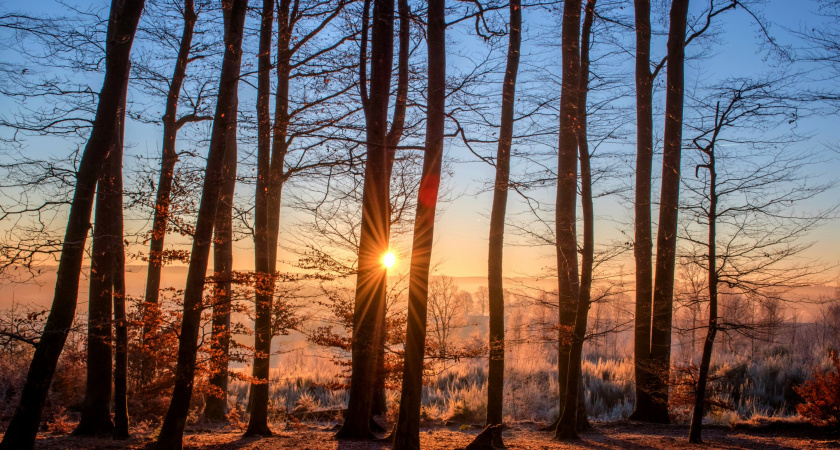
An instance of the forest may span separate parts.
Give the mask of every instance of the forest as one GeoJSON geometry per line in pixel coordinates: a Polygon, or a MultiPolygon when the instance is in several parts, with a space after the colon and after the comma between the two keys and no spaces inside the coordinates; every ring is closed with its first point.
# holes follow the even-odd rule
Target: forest
{"type": "Polygon", "coordinates": [[[780,448],[813,449],[840,446],[840,200],[840,1],[832,0],[81,0],[6,1],[0,4],[0,414],[1,450],[64,448],[155,449],[353,449],[780,448]]]}

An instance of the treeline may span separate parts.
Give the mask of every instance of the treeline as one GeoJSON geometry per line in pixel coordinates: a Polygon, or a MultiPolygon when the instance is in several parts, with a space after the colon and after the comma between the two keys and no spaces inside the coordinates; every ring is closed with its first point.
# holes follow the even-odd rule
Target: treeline
{"type": "MultiPolygon", "coordinates": [[[[795,125],[811,115],[837,113],[837,87],[818,79],[836,69],[837,4],[824,2],[825,29],[794,33],[798,47],[780,43],[761,14],[761,2],[733,1],[690,6],[687,0],[652,6],[650,1],[471,2],[367,0],[361,1],[241,0],[113,0],[107,18],[95,10],[74,9],[69,16],[43,17],[0,10],[0,30],[5,33],[2,93],[13,108],[1,117],[4,181],[2,273],[23,282],[50,256],[58,260],[54,301],[36,341],[22,334],[35,347],[27,377],[0,448],[32,448],[64,344],[75,320],[83,263],[90,259],[85,395],[76,435],[129,436],[128,388],[168,390],[169,400],[157,440],[157,448],[180,448],[199,373],[208,376],[204,418],[226,421],[230,362],[241,358],[236,313],[253,317],[247,435],[269,436],[269,378],[273,337],[299,327],[306,318],[291,299],[317,297],[288,286],[302,280],[350,280],[353,296],[322,292],[347,332],[318,329],[309,338],[351,354],[347,406],[337,439],[372,439],[379,430],[374,418],[386,412],[385,385],[400,386],[399,412],[392,436],[395,448],[418,448],[424,369],[429,358],[488,355],[486,431],[477,439],[501,443],[505,366],[505,240],[554,247],[556,295],[539,297],[557,312],[550,329],[558,349],[559,417],[550,427],[558,439],[574,439],[587,425],[580,367],[593,303],[629,290],[615,276],[621,258],[633,253],[635,407],[632,420],[667,424],[674,377],[671,354],[675,301],[686,296],[674,287],[693,286],[691,301],[708,314],[699,327],[706,335],[696,369],[690,439],[699,443],[716,335],[736,324],[721,322],[720,297],[737,295],[761,303],[783,301],[787,289],[810,284],[827,266],[801,258],[810,245],[802,237],[834,216],[835,207],[800,208],[834,186],[813,175],[825,158],[806,144],[795,125]],[[430,289],[456,302],[451,288],[432,278],[436,219],[453,168],[443,159],[446,146],[459,148],[492,167],[487,293],[489,339],[480,346],[451,349],[441,329],[427,330],[430,313],[437,324],[452,312],[429,300],[430,289]],[[707,82],[686,83],[687,61],[713,49],[722,18],[737,13],[755,27],[773,70],[735,78],[723,73],[707,82]],[[128,123],[162,125],[161,154],[130,178],[124,173],[128,123]],[[597,198],[614,197],[634,206],[624,243],[597,238],[597,198]],[[395,317],[385,257],[400,239],[411,244],[405,317],[395,317]],[[126,254],[147,261],[146,292],[133,309],[125,286],[126,254]],[[175,260],[188,265],[186,283],[167,307],[161,282],[162,266],[175,260]],[[31,156],[30,144],[79,143],[67,161],[31,156]],[[234,243],[247,238],[253,242],[253,272],[234,268],[234,243]],[[278,270],[279,252],[292,249],[299,257],[294,271],[278,270]],[[522,21],[530,17],[543,33],[529,38],[522,21]],[[281,229],[281,216],[301,219],[293,228],[281,229]],[[635,66],[632,80],[617,68],[630,62],[635,66]],[[88,86],[90,77],[103,80],[98,93],[88,86]],[[176,349],[166,363],[157,349],[176,349]],[[244,297],[254,306],[238,310],[244,297]],[[618,151],[629,143],[630,157],[618,151]]],[[[761,323],[740,320],[739,332],[761,332],[761,323]]]]}

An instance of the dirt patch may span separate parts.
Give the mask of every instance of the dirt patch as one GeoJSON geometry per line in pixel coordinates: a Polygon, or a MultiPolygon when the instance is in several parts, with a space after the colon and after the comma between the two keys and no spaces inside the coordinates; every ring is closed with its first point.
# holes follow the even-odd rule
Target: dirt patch
{"type": "MultiPolygon", "coordinates": [[[[594,423],[595,430],[581,434],[581,441],[552,441],[552,433],[537,431],[537,424],[515,424],[504,431],[504,439],[509,449],[547,450],[552,449],[662,449],[685,448],[731,449],[815,449],[840,448],[840,436],[807,428],[778,431],[731,429],[723,427],[708,427],[703,434],[705,445],[701,446],[687,443],[688,427],[680,425],[654,425],[631,422],[613,422],[609,423],[594,423]]],[[[184,449],[221,450],[248,449],[333,450],[371,450],[390,449],[390,444],[383,442],[356,442],[338,441],[334,439],[334,426],[302,424],[290,429],[278,424],[275,436],[268,438],[243,438],[240,431],[221,429],[205,431],[193,430],[184,436],[184,449]]],[[[124,441],[45,435],[39,436],[35,449],[149,449],[153,443],[152,436],[136,434],[132,439],[124,441]]],[[[421,433],[421,446],[425,449],[453,449],[466,447],[481,430],[474,428],[463,430],[452,427],[437,426],[424,428],[421,433]]]]}

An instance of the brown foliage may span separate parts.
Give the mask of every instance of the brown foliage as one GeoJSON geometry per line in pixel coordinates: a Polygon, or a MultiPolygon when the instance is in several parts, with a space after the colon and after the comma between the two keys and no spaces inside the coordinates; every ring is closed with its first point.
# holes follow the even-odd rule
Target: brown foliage
{"type": "MultiPolygon", "coordinates": [[[[690,363],[683,365],[676,365],[673,369],[674,378],[671,382],[669,405],[670,414],[680,423],[689,419],[695,400],[699,374],[699,368],[696,364],[690,363]]],[[[725,387],[723,382],[726,376],[711,370],[708,377],[704,402],[704,411],[708,412],[713,411],[734,410],[737,408],[729,400],[725,400],[725,387]]]]}
{"type": "Polygon", "coordinates": [[[836,351],[831,351],[830,358],[834,370],[822,371],[817,368],[812,372],[812,379],[800,386],[793,389],[805,399],[805,403],[797,405],[797,411],[814,425],[832,427],[840,429],[840,358],[836,351]]]}

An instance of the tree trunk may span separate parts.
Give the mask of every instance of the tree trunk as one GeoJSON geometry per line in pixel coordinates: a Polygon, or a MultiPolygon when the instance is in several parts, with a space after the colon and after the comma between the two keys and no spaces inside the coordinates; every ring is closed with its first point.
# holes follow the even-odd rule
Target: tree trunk
{"type": "Polygon", "coordinates": [[[382,325],[384,321],[387,272],[380,260],[388,249],[389,202],[389,185],[387,165],[387,119],[393,51],[394,5],[392,0],[375,0],[373,13],[370,97],[367,118],[367,155],[363,196],[363,204],[353,325],[351,386],[345,422],[335,437],[342,439],[371,439],[370,423],[373,395],[377,369],[378,346],[381,342],[382,325]]]}
{"type": "MultiPolygon", "coordinates": [[[[263,4],[258,61],[258,92],[257,96],[258,144],[257,189],[255,200],[255,271],[257,275],[255,282],[255,353],[252,373],[255,382],[250,386],[249,403],[251,414],[245,435],[272,435],[267,422],[269,360],[271,335],[270,324],[270,313],[274,284],[274,275],[271,245],[268,208],[271,184],[271,144],[272,130],[270,112],[271,39],[275,0],[264,0],[263,4]],[[262,343],[268,340],[268,352],[262,343]]],[[[288,2],[284,1],[280,11],[288,9],[288,2]]]]}
{"type": "MultiPolygon", "coordinates": [[[[263,222],[264,231],[259,232],[265,236],[268,253],[259,255],[259,267],[263,284],[256,298],[255,345],[255,359],[253,374],[255,380],[265,381],[252,384],[250,388],[250,398],[251,414],[246,435],[272,435],[267,422],[268,413],[270,358],[273,333],[271,327],[271,315],[275,285],[275,278],[282,191],[285,180],[284,167],[288,150],[289,102],[289,84],[291,73],[291,59],[293,51],[290,44],[295,19],[291,17],[292,5],[289,0],[279,1],[277,14],[278,26],[277,83],[274,124],[271,132],[266,132],[264,139],[271,138],[272,149],[268,163],[263,162],[265,185],[265,198],[258,207],[257,214],[263,222]]],[[[262,126],[268,127],[267,104],[263,108],[265,116],[262,126]]],[[[270,56],[270,35],[265,45],[270,56]]],[[[268,143],[263,142],[264,152],[268,152],[268,143]]],[[[269,88],[268,82],[264,81],[266,93],[269,88]]],[[[265,63],[270,68],[270,57],[265,63]]],[[[266,80],[270,72],[265,71],[266,80]]]]}
{"type": "Polygon", "coordinates": [[[579,374],[574,360],[580,360],[580,355],[575,356],[576,321],[579,299],[580,282],[578,274],[576,231],[577,159],[577,133],[579,114],[580,88],[580,0],[565,0],[562,25],[562,83],[561,88],[557,194],[556,203],[556,233],[558,284],[558,294],[560,306],[560,353],[558,361],[559,366],[560,390],[565,391],[561,398],[560,406],[563,411],[555,433],[556,438],[576,438],[576,413],[567,415],[570,403],[576,406],[579,374]]]}
{"type": "Polygon", "coordinates": [[[175,375],[175,384],[170,405],[163,423],[157,444],[158,449],[181,449],[183,434],[191,399],[196,363],[197,340],[200,327],[203,291],[216,214],[220,196],[220,188],[222,184],[228,133],[236,133],[237,92],[241,61],[241,49],[245,17],[247,10],[247,0],[222,0],[225,17],[225,52],[223,60],[217,105],[213,126],[201,202],[199,208],[184,295],[184,310],[179,339],[178,359],[175,375]]]}
{"type": "Polygon", "coordinates": [[[635,240],[634,244],[636,297],[635,302],[634,359],[636,404],[630,419],[646,421],[650,414],[651,404],[649,378],[650,341],[653,286],[652,259],[651,190],[653,147],[652,88],[652,76],[650,66],[650,48],[651,32],[649,0],[635,0],[636,50],[635,80],[636,84],[637,148],[635,190],[635,240]]]}
{"type": "Polygon", "coordinates": [[[163,262],[162,257],[169,213],[170,201],[175,166],[178,158],[175,146],[178,128],[177,117],[178,101],[186,74],[195,23],[197,19],[192,0],[185,0],[184,9],[184,25],[177,58],[167,97],[165,113],[162,119],[164,134],[161,167],[155,204],[151,238],[148,259],[148,266],[144,304],[144,320],[142,334],[144,354],[141,371],[142,383],[148,383],[154,376],[155,368],[154,349],[154,337],[157,326],[157,312],[163,262]]]}
{"type": "Polygon", "coordinates": [[[428,5],[428,27],[427,32],[428,58],[428,93],[427,124],[424,161],[418,197],[409,281],[409,299],[405,351],[405,359],[399,415],[394,442],[394,450],[420,449],[419,435],[423,368],[425,345],[429,274],[434,234],[434,222],[441,175],[445,119],[446,79],[446,43],[445,0],[429,0],[428,5]]]}
{"type": "MultiPolygon", "coordinates": [[[[236,177],[238,150],[235,132],[228,132],[226,138],[224,177],[214,227],[214,275],[215,281],[212,310],[211,349],[211,374],[209,380],[213,392],[206,396],[204,416],[208,421],[219,422],[227,422],[227,402],[231,315],[233,259],[232,238],[232,211],[236,177]]],[[[237,120],[234,112],[232,120],[237,120]]],[[[231,125],[235,131],[236,123],[231,125]]]]}
{"type": "Polygon", "coordinates": [[[507,58],[507,63],[502,92],[501,119],[496,161],[496,169],[493,200],[490,219],[488,259],[489,325],[489,342],[488,397],[486,426],[502,424],[503,414],[505,349],[503,262],[504,231],[510,172],[510,153],[512,144],[516,80],[518,72],[520,54],[522,17],[520,0],[511,0],[510,8],[509,40],[507,58]]]}
{"type": "MultiPolygon", "coordinates": [[[[707,214],[708,224],[708,275],[709,303],[709,320],[707,334],[704,343],[695,396],[695,402],[692,415],[689,436],[689,442],[696,443],[702,443],[702,422],[705,410],[705,394],[714,342],[717,330],[718,308],[718,273],[716,265],[716,228],[718,197],[716,187],[716,180],[715,139],[713,138],[706,153],[709,157],[708,169],[710,174],[709,187],[709,206],[707,214]]],[[[716,113],[715,121],[716,129],[723,120],[716,113]]]]}
{"type": "MultiPolygon", "coordinates": [[[[573,345],[579,346],[581,355],[588,321],[588,314],[591,304],[591,292],[593,276],[594,254],[594,210],[592,190],[591,158],[588,145],[586,108],[587,102],[590,59],[589,52],[596,0],[587,0],[581,34],[581,48],[580,95],[577,139],[578,143],[581,175],[581,196],[583,235],[580,282],[580,288],[576,321],[576,335],[573,345]]],[[[582,375],[581,359],[577,358],[570,366],[577,365],[578,393],[574,411],[577,417],[575,427],[580,432],[591,428],[586,412],[584,390],[582,375]]]]}
{"type": "Polygon", "coordinates": [[[659,227],[657,235],[657,245],[651,340],[651,388],[652,402],[649,420],[656,423],[670,423],[668,407],[674,277],[675,273],[682,136],[682,126],[684,91],[684,48],[689,0],[674,0],[671,7],[667,62],[667,84],[662,175],[660,203],[659,227]]]}
{"type": "MultiPolygon", "coordinates": [[[[116,174],[120,172],[121,156],[117,156],[122,150],[118,133],[115,133],[111,149],[108,154],[97,186],[94,230],[92,239],[89,294],[88,339],[86,362],[86,386],[80,421],[73,433],[78,436],[95,436],[112,435],[114,427],[111,416],[112,372],[112,304],[117,244],[122,242],[122,232],[116,228],[115,216],[117,213],[113,199],[117,195],[121,196],[123,192],[115,193],[116,174]]],[[[114,123],[115,129],[120,130],[124,117],[118,117],[114,123]]]]}
{"type": "MultiPolygon", "coordinates": [[[[113,435],[115,439],[129,439],[129,420],[127,408],[128,382],[127,378],[128,364],[128,335],[126,311],[125,262],[123,203],[123,173],[122,166],[124,147],[124,138],[125,118],[123,114],[120,121],[119,129],[113,154],[108,157],[110,164],[105,170],[110,170],[113,183],[112,195],[109,195],[114,224],[113,255],[113,312],[115,339],[114,362],[114,428],[113,435]]],[[[125,91],[122,98],[123,111],[125,111],[126,98],[125,91]]]]}
{"type": "MultiPolygon", "coordinates": [[[[407,102],[408,80],[408,63],[410,52],[410,16],[411,12],[407,0],[398,0],[398,11],[400,20],[397,87],[395,104],[391,128],[387,136],[387,167],[389,183],[391,178],[397,148],[403,133],[407,102]]],[[[383,415],[387,413],[387,409],[385,387],[387,374],[385,367],[385,350],[387,335],[387,320],[383,315],[381,342],[378,346],[379,351],[378,360],[377,375],[372,408],[372,415],[383,415]]],[[[363,68],[366,64],[364,56],[360,63],[363,68]]],[[[390,220],[389,222],[389,242],[390,240],[390,220]]],[[[379,426],[374,421],[371,426],[379,426]]]]}
{"type": "Polygon", "coordinates": [[[74,195],[69,213],[56,280],[55,294],[43,335],[35,351],[21,395],[20,401],[6,430],[0,449],[10,449],[32,448],[37,434],[41,414],[58,359],[75,316],[79,280],[96,185],[117,130],[114,126],[114,120],[120,113],[120,100],[128,83],[130,53],[136,29],[144,4],[144,0],[126,0],[122,2],[113,1],[111,8],[106,45],[106,70],[91,134],[79,164],[74,195]]]}

